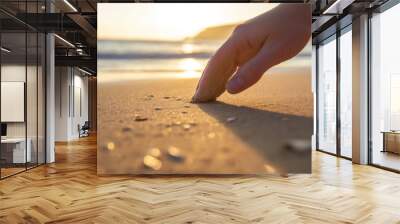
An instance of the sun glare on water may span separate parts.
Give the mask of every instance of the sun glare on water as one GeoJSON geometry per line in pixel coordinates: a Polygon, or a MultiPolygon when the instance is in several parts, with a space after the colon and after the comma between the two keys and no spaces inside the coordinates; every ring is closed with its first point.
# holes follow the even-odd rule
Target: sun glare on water
{"type": "Polygon", "coordinates": [[[192,58],[184,58],[179,64],[179,68],[184,72],[177,74],[178,79],[179,78],[195,78],[200,77],[202,66],[196,59],[192,58]]]}
{"type": "Polygon", "coordinates": [[[186,43],[182,45],[182,52],[186,54],[194,53],[193,52],[194,48],[192,44],[188,43],[186,43]]]}

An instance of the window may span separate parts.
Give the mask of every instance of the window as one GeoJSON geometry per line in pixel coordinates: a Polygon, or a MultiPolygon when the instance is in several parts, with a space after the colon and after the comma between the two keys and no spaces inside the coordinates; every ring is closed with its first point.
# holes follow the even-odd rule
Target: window
{"type": "Polygon", "coordinates": [[[400,98],[399,100],[400,94],[400,73],[396,74],[391,74],[390,81],[390,118],[389,116],[390,122],[390,130],[400,130],[400,98]]]}
{"type": "Polygon", "coordinates": [[[398,55],[400,51],[400,44],[398,41],[400,38],[400,31],[397,24],[400,20],[400,3],[391,8],[381,13],[374,14],[371,20],[371,83],[370,114],[371,126],[370,135],[372,143],[370,159],[373,164],[396,170],[400,170],[400,64],[398,59],[398,55]]]}
{"type": "Polygon", "coordinates": [[[324,151],[332,153],[336,153],[336,83],[336,37],[334,36],[325,43],[319,45],[318,50],[318,93],[318,120],[317,118],[318,126],[318,149],[324,151]]]}
{"type": "Polygon", "coordinates": [[[341,156],[352,158],[352,37],[351,26],[350,26],[344,30],[340,37],[340,123],[340,150],[341,156]]]}

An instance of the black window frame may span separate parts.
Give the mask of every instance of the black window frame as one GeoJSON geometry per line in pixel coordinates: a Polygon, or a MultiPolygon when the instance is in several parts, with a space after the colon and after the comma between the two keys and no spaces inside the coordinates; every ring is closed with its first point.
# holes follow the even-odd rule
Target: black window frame
{"type": "Polygon", "coordinates": [[[352,15],[347,15],[337,20],[339,21],[332,25],[324,31],[319,34],[315,39],[318,41],[314,42],[315,47],[315,51],[316,59],[315,57],[316,69],[315,68],[316,76],[315,82],[316,90],[316,128],[315,132],[316,138],[316,151],[321,152],[348,160],[352,160],[352,158],[342,155],[341,150],[341,130],[340,107],[340,81],[341,76],[340,57],[340,37],[346,33],[352,31],[352,15]],[[319,107],[319,99],[318,94],[319,90],[319,52],[318,50],[321,44],[325,44],[331,41],[336,41],[336,93],[336,152],[334,153],[324,150],[319,147],[319,107]]]}

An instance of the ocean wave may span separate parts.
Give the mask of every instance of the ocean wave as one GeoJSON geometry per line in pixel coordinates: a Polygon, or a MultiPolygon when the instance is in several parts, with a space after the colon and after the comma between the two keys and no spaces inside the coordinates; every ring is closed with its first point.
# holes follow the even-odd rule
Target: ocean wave
{"type": "MultiPolygon", "coordinates": [[[[183,72],[188,72],[188,70],[182,69],[101,69],[102,72],[111,73],[158,73],[169,72],[167,73],[174,72],[178,73],[183,72]]],[[[194,69],[189,71],[193,72],[200,72],[203,70],[201,69],[194,69]]]]}
{"type": "Polygon", "coordinates": [[[111,53],[98,53],[97,56],[98,59],[112,59],[110,60],[117,59],[131,59],[138,60],[159,59],[174,59],[191,58],[195,58],[204,59],[208,58],[212,56],[212,52],[196,52],[194,53],[159,53],[155,54],[143,53],[125,53],[121,54],[111,53]]]}

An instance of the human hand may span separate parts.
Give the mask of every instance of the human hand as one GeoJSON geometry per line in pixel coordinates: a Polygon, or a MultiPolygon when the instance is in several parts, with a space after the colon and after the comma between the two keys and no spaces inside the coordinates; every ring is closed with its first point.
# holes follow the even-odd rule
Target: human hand
{"type": "Polygon", "coordinates": [[[306,4],[281,4],[271,10],[256,17],[238,26],[224,44],[220,47],[209,61],[199,81],[195,94],[192,99],[193,102],[205,102],[214,100],[226,90],[232,94],[238,93],[248,88],[257,82],[268,69],[295,56],[302,50],[309,40],[311,33],[311,10],[310,5],[306,4]]]}

